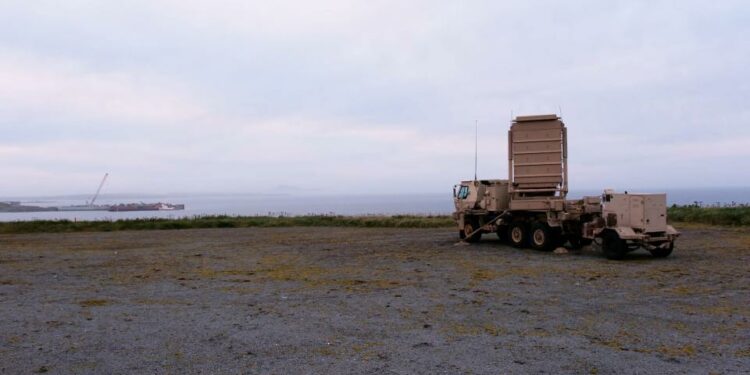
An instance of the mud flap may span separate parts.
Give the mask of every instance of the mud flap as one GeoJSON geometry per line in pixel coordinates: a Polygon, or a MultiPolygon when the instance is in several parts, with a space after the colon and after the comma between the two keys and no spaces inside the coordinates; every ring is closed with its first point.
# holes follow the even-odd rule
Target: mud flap
{"type": "Polygon", "coordinates": [[[615,231],[621,239],[626,240],[638,240],[642,238],[642,236],[636,233],[635,233],[633,229],[629,227],[617,227],[613,228],[609,228],[615,231]]]}

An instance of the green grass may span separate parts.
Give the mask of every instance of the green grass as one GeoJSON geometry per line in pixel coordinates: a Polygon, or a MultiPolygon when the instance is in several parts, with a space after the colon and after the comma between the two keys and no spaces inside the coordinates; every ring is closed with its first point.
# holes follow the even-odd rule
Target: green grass
{"type": "MultiPolygon", "coordinates": [[[[170,219],[134,219],[110,221],[87,221],[49,220],[0,222],[0,234],[18,233],[94,232],[132,230],[161,230],[207,228],[279,227],[359,227],[382,228],[449,228],[455,225],[450,216],[443,215],[347,216],[318,215],[308,216],[284,216],[280,217],[264,216],[198,216],[190,218],[170,219]]],[[[750,206],[722,207],[702,207],[691,205],[689,206],[673,206],[668,208],[668,216],[671,223],[695,223],[728,226],[750,226],[750,206]]]]}
{"type": "Polygon", "coordinates": [[[190,218],[172,219],[136,219],[109,221],[86,221],[52,220],[22,221],[0,223],[0,233],[42,233],[111,231],[134,230],[160,230],[206,228],[278,227],[360,227],[383,228],[427,228],[450,227],[455,225],[450,216],[427,216],[407,215],[385,216],[336,216],[323,215],[319,216],[291,216],[287,217],[251,216],[199,216],[190,218]]]}
{"type": "Polygon", "coordinates": [[[698,223],[703,224],[727,226],[746,226],[750,225],[750,206],[746,205],[719,207],[703,207],[694,205],[680,206],[675,205],[668,208],[668,217],[671,222],[698,223]]]}

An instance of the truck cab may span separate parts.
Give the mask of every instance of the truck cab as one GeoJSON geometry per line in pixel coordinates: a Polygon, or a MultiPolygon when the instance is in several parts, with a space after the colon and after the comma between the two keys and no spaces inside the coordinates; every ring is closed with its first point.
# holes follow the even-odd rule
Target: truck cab
{"type": "Polygon", "coordinates": [[[508,180],[494,179],[490,180],[474,180],[462,181],[453,187],[453,194],[455,210],[452,217],[458,224],[460,238],[465,239],[471,242],[479,240],[483,232],[496,232],[498,228],[491,224],[497,216],[505,212],[509,206],[508,180]],[[482,231],[475,233],[480,227],[482,231]],[[466,237],[474,232],[473,236],[466,237]]]}

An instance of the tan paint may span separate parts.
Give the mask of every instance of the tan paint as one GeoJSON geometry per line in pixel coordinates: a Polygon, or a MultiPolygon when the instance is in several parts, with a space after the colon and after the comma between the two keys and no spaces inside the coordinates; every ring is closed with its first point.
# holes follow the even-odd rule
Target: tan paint
{"type": "Polygon", "coordinates": [[[483,231],[490,232],[510,223],[503,220],[506,215],[528,221],[541,221],[563,232],[565,221],[578,232],[568,234],[592,239],[608,229],[612,229],[623,239],[648,244],[674,240],[680,234],[666,223],[666,194],[634,194],[618,193],[608,190],[601,196],[570,200],[566,199],[568,188],[567,129],[559,117],[554,115],[519,116],[514,120],[508,133],[508,150],[509,176],[507,180],[494,179],[490,180],[464,181],[455,186],[454,204],[456,209],[453,215],[460,229],[464,229],[465,219],[469,217],[478,222],[483,231]],[[462,185],[466,190],[466,196],[460,194],[462,185]]]}

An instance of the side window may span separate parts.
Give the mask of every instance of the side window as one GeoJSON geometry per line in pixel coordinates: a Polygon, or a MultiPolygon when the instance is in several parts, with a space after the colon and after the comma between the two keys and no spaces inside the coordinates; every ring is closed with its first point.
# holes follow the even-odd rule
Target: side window
{"type": "Polygon", "coordinates": [[[460,190],[458,194],[459,199],[465,199],[468,197],[469,193],[469,187],[467,186],[461,186],[460,190]]]}

